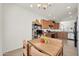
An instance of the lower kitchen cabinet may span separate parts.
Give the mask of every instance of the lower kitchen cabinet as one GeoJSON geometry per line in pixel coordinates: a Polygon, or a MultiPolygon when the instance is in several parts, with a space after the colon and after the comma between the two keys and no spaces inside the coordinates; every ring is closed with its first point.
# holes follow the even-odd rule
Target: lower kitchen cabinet
{"type": "Polygon", "coordinates": [[[68,33],[66,32],[51,32],[46,34],[48,35],[46,36],[53,38],[64,39],[68,39],[68,33]]]}
{"type": "Polygon", "coordinates": [[[57,34],[57,38],[64,39],[68,39],[68,33],[66,32],[58,32],[57,34]]]}

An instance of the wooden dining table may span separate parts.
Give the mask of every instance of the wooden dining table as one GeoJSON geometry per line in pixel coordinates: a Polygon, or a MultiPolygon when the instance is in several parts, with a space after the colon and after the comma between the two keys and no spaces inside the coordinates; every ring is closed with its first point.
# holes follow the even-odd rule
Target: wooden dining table
{"type": "Polygon", "coordinates": [[[48,43],[42,43],[40,42],[41,38],[39,38],[37,39],[29,40],[27,43],[27,56],[31,56],[30,49],[31,51],[31,47],[33,47],[40,52],[48,55],[49,56],[63,56],[63,41],[59,39],[52,38],[48,38],[48,43]]]}

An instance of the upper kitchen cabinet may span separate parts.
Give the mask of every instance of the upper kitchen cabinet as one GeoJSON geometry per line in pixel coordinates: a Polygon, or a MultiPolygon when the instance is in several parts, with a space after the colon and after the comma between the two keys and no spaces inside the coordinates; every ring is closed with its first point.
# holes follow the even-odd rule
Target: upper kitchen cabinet
{"type": "Polygon", "coordinates": [[[42,29],[50,29],[48,28],[53,29],[59,29],[59,23],[55,23],[57,22],[50,20],[43,19],[39,20],[36,20],[31,23],[33,23],[39,25],[43,26],[42,27],[42,29]]]}
{"type": "Polygon", "coordinates": [[[44,29],[48,29],[50,24],[50,21],[42,19],[41,22],[42,28],[44,29]]]}
{"type": "Polygon", "coordinates": [[[43,20],[45,19],[41,20],[42,28],[45,29],[51,28],[52,29],[59,29],[59,23],[55,23],[54,21],[50,20],[43,20]]]}
{"type": "Polygon", "coordinates": [[[54,23],[53,29],[59,29],[59,23],[54,23]]]}

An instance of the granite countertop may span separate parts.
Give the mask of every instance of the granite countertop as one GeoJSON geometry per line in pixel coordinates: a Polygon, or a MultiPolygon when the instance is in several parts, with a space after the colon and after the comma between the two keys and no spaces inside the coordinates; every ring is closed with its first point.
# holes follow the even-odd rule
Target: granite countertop
{"type": "Polygon", "coordinates": [[[74,33],[74,31],[69,30],[69,31],[58,29],[41,29],[46,32],[48,30],[52,32],[63,32],[74,33]]]}

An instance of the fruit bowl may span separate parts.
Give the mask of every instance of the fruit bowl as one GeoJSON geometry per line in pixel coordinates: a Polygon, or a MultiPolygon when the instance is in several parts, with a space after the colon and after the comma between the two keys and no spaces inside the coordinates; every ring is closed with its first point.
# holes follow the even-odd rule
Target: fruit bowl
{"type": "Polygon", "coordinates": [[[40,41],[43,45],[44,44],[48,43],[48,38],[46,36],[42,36],[40,39],[40,41]]]}
{"type": "Polygon", "coordinates": [[[40,42],[44,44],[45,42],[45,40],[44,39],[40,39],[40,42]]]}

